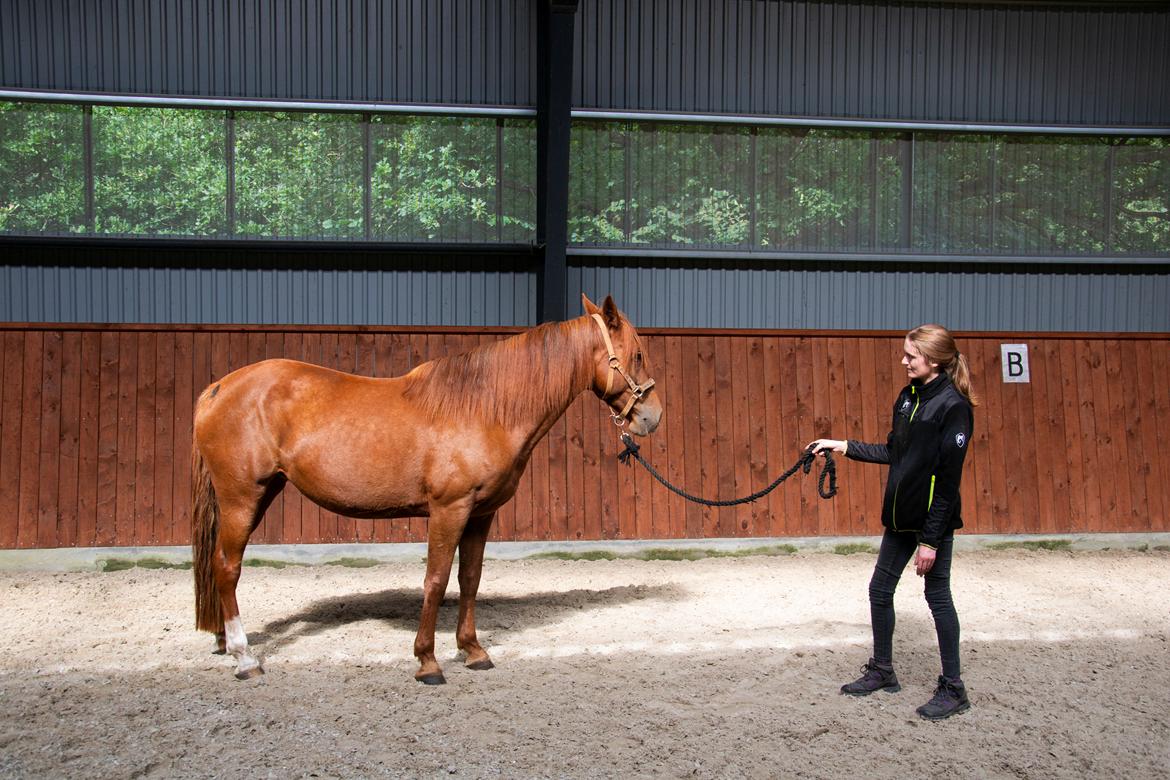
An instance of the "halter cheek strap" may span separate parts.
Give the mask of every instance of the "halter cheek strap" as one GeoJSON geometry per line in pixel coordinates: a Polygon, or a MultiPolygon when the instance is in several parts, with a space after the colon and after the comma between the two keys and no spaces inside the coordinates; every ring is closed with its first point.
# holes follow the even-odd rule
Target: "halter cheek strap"
{"type": "Polygon", "coordinates": [[[631,392],[631,396],[620,413],[613,412],[612,416],[616,425],[622,425],[634,406],[655,383],[654,378],[648,378],[645,383],[639,384],[625,371],[614,349],[608,330],[601,315],[595,313],[591,315],[598,325],[608,353],[609,371],[607,375],[606,388],[602,396],[603,400],[608,399],[612,389],[614,372],[618,372],[626,382],[631,392]]]}

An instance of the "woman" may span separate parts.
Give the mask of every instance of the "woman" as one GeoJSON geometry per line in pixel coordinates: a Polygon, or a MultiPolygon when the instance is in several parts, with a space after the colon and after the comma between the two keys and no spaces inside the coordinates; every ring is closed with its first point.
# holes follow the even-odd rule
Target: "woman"
{"type": "Polygon", "coordinates": [[[910,383],[901,391],[894,405],[892,429],[885,444],[868,444],[853,440],[818,439],[809,445],[815,452],[834,451],[863,462],[890,464],[882,510],[883,538],[869,589],[874,648],[860,678],[841,687],[842,693],[861,697],[879,690],[895,692],[901,690],[892,664],[892,638],[895,624],[894,593],[907,562],[913,557],[917,574],[925,578],[925,595],[935,622],[943,670],[932,700],[916,710],[921,717],[936,721],[967,710],[970,705],[960,674],[958,617],[951,597],[950,578],[954,533],[962,524],[960,509],[960,478],[972,430],[974,401],[967,362],[959,352],[950,333],[940,325],[923,325],[906,334],[902,361],[910,383]]]}

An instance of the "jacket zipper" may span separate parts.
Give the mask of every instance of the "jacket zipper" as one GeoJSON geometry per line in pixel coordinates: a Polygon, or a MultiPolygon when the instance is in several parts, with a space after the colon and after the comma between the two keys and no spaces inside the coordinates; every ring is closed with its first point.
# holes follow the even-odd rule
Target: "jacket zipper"
{"type": "MultiPolygon", "coordinates": [[[[895,496],[892,511],[891,521],[893,526],[892,530],[897,531],[896,516],[897,499],[900,488],[900,480],[899,483],[895,488],[895,496]]],[[[915,404],[910,417],[909,423],[912,423],[919,405],[920,400],[917,395],[916,388],[912,384],[911,392],[915,399],[915,404]]],[[[933,475],[932,482],[931,497],[933,494],[933,475]]]]}

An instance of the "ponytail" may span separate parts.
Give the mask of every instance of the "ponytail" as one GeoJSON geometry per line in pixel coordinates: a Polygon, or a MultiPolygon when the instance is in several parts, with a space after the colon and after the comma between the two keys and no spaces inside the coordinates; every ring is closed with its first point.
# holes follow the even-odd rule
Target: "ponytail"
{"type": "Polygon", "coordinates": [[[966,357],[956,351],[955,357],[945,369],[955,387],[967,400],[972,407],[979,406],[978,399],[974,396],[971,385],[970,372],[966,357]]]}
{"type": "Polygon", "coordinates": [[[972,407],[978,406],[978,401],[973,393],[969,367],[967,360],[959,351],[953,337],[944,326],[933,324],[926,324],[911,330],[906,337],[929,362],[936,364],[945,370],[953,385],[966,399],[972,407]]]}

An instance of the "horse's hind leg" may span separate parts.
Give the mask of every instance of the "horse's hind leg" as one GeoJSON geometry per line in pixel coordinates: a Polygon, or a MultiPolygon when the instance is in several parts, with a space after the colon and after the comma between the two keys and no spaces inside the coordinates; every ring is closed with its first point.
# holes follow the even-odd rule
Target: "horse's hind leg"
{"type": "Polygon", "coordinates": [[[263,674],[263,668],[259,660],[250,651],[246,634],[239,613],[236,591],[242,568],[242,559],[250,534],[259,522],[268,506],[283,487],[284,479],[276,478],[264,488],[260,496],[246,490],[243,495],[220,498],[220,516],[216,549],[213,562],[213,572],[223,611],[225,648],[237,661],[235,676],[242,681],[263,674]]]}
{"type": "Polygon", "coordinates": [[[458,574],[460,589],[459,616],[456,635],[458,647],[466,653],[466,667],[476,670],[493,669],[493,664],[488,654],[478,642],[475,625],[475,603],[481,576],[486,540],[495,514],[484,517],[472,518],[468,522],[459,545],[459,569],[458,574]]]}

